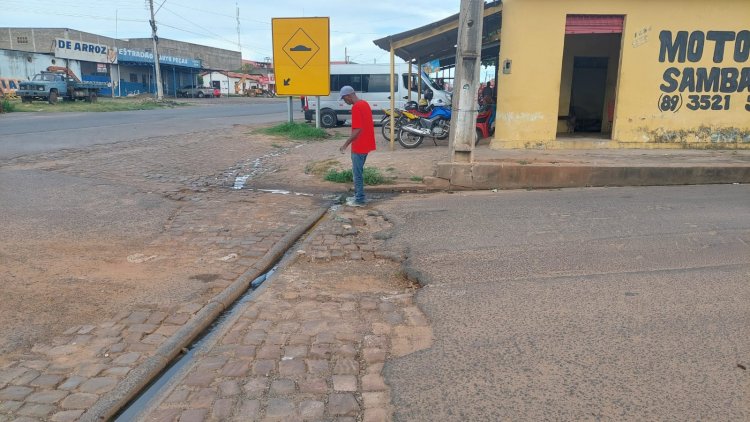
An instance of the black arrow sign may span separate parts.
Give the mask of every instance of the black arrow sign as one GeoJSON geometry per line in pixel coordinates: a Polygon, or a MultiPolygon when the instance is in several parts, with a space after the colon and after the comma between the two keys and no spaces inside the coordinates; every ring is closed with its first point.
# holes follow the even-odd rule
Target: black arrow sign
{"type": "Polygon", "coordinates": [[[288,78],[283,80],[283,85],[285,86],[289,86],[291,78],[288,78]]]}

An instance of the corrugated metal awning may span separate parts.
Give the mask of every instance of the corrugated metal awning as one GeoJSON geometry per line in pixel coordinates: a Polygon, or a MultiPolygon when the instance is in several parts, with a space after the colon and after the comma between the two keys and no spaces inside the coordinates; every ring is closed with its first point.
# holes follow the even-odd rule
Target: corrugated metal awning
{"type": "Polygon", "coordinates": [[[566,24],[566,34],[599,34],[622,33],[624,24],[624,15],[567,15],[566,24]]]}

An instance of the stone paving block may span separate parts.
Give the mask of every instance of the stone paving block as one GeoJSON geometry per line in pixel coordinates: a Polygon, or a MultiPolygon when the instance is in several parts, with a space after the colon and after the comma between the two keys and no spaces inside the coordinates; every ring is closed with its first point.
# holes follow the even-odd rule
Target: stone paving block
{"type": "Polygon", "coordinates": [[[254,375],[269,376],[276,368],[276,360],[256,360],[253,365],[252,372],[254,375]]]}
{"type": "Polygon", "coordinates": [[[228,380],[220,382],[218,386],[220,396],[225,397],[235,396],[241,394],[242,391],[238,382],[233,380],[228,380]]]}
{"type": "Polygon", "coordinates": [[[50,388],[54,388],[65,378],[60,375],[40,375],[40,376],[31,381],[28,385],[33,387],[50,388]]]}
{"type": "Polygon", "coordinates": [[[329,395],[328,402],[328,413],[333,416],[356,416],[359,412],[359,405],[356,400],[354,395],[350,393],[334,393],[329,395]]]}
{"type": "Polygon", "coordinates": [[[254,398],[259,397],[264,394],[269,387],[269,379],[264,377],[257,377],[255,378],[250,378],[243,386],[243,390],[248,397],[254,398]]]}
{"type": "Polygon", "coordinates": [[[211,411],[211,416],[214,420],[221,421],[230,420],[228,419],[232,416],[235,399],[231,398],[218,399],[213,405],[211,411]]]}
{"type": "Polygon", "coordinates": [[[177,314],[171,315],[164,320],[165,325],[166,324],[179,325],[183,325],[190,319],[192,315],[187,313],[179,313],[177,314]]]}
{"type": "Polygon", "coordinates": [[[381,374],[368,374],[362,377],[362,391],[383,391],[388,389],[383,378],[381,374]]]}
{"type": "Polygon", "coordinates": [[[222,368],[221,375],[225,377],[244,377],[249,373],[252,362],[245,360],[233,360],[226,363],[224,367],[222,368]]]}
{"type": "Polygon", "coordinates": [[[364,359],[368,364],[377,363],[381,363],[385,361],[386,354],[384,350],[380,348],[366,348],[362,350],[362,355],[364,359]]]}
{"type": "Polygon", "coordinates": [[[363,420],[363,422],[390,422],[390,416],[386,409],[380,408],[373,408],[371,409],[365,409],[363,420]]]}
{"type": "Polygon", "coordinates": [[[88,378],[80,376],[75,375],[68,378],[56,388],[63,390],[72,390],[78,387],[81,383],[85,382],[88,378]]]}
{"type": "Polygon", "coordinates": [[[20,401],[23,400],[30,394],[34,391],[33,389],[25,386],[8,386],[0,391],[0,400],[16,400],[20,401]]]}
{"type": "Polygon", "coordinates": [[[319,420],[323,419],[325,410],[325,405],[322,401],[308,400],[304,400],[299,405],[299,413],[303,420],[319,420]]]}
{"type": "Polygon", "coordinates": [[[138,324],[142,324],[147,320],[149,316],[149,312],[139,311],[133,311],[125,318],[120,322],[127,325],[138,324]]]}
{"type": "Polygon", "coordinates": [[[75,393],[66,397],[61,403],[61,407],[64,409],[86,409],[95,403],[98,398],[98,395],[87,393],[75,393]]]}
{"type": "Polygon", "coordinates": [[[46,404],[26,403],[17,411],[17,414],[24,416],[36,417],[45,419],[56,410],[55,406],[46,404]]]}
{"type": "Polygon", "coordinates": [[[356,376],[352,375],[334,375],[332,378],[333,386],[334,390],[340,392],[352,392],[357,390],[357,380],[356,376]]]}
{"type": "Polygon", "coordinates": [[[291,359],[289,360],[282,360],[278,362],[279,368],[278,368],[280,376],[291,377],[299,377],[305,374],[306,370],[305,363],[302,359],[291,359]]]}
{"type": "Polygon", "coordinates": [[[379,408],[384,407],[388,404],[389,398],[388,400],[387,392],[381,391],[376,392],[362,392],[362,397],[365,409],[374,408],[379,408]]]}
{"type": "Polygon", "coordinates": [[[135,363],[140,357],[142,353],[133,352],[129,352],[131,353],[126,353],[117,357],[113,362],[114,364],[119,365],[131,365],[135,363]]]}
{"type": "Polygon", "coordinates": [[[183,411],[180,415],[179,420],[181,422],[203,422],[207,413],[208,413],[207,409],[191,409],[183,411]]]}
{"type": "Polygon", "coordinates": [[[314,374],[326,374],[330,373],[329,363],[327,360],[317,359],[307,359],[306,362],[309,373],[314,374]]]}
{"type": "Polygon", "coordinates": [[[49,366],[49,362],[45,360],[27,360],[29,361],[24,361],[20,362],[20,366],[31,369],[36,369],[34,370],[42,371],[47,367],[49,366]]]}
{"type": "Polygon", "coordinates": [[[213,382],[216,377],[216,372],[212,370],[204,370],[199,367],[194,371],[189,374],[185,379],[183,383],[185,385],[195,387],[202,387],[209,386],[213,382]]]}
{"type": "Polygon", "coordinates": [[[37,392],[31,394],[25,398],[26,402],[46,404],[52,404],[56,403],[64,398],[69,394],[67,391],[53,390],[45,390],[37,392]]]}
{"type": "Polygon", "coordinates": [[[266,417],[275,419],[282,420],[289,418],[296,415],[296,408],[295,404],[292,400],[283,398],[272,398],[268,400],[266,411],[266,417]]]}
{"type": "Polygon", "coordinates": [[[282,354],[282,347],[275,345],[267,345],[260,348],[256,353],[256,357],[259,359],[279,359],[282,354]]]}
{"type": "Polygon", "coordinates": [[[328,387],[325,379],[323,378],[309,377],[304,380],[300,381],[299,384],[300,391],[304,393],[319,394],[323,394],[328,391],[328,387]]]}
{"type": "Polygon", "coordinates": [[[38,377],[42,374],[38,371],[33,369],[28,369],[12,381],[13,384],[18,385],[28,385],[32,381],[38,377]]]}
{"type": "Polygon", "coordinates": [[[217,395],[215,390],[211,388],[203,388],[195,392],[191,393],[188,399],[188,402],[192,408],[209,408],[217,398],[217,395]]]}
{"type": "Polygon", "coordinates": [[[24,403],[25,402],[12,400],[8,400],[6,401],[0,401],[0,414],[5,413],[10,413],[15,411],[21,407],[24,403]]]}
{"type": "Polygon", "coordinates": [[[149,422],[175,422],[182,411],[181,409],[158,409],[149,415],[149,422]]]}
{"type": "Polygon", "coordinates": [[[178,388],[169,395],[165,400],[166,403],[179,403],[186,402],[191,391],[186,388],[178,388]]]}
{"type": "Polygon", "coordinates": [[[288,358],[303,358],[307,356],[307,345],[289,345],[284,348],[283,358],[281,359],[288,358]]]}
{"type": "Polygon", "coordinates": [[[338,358],[334,367],[333,373],[339,375],[357,375],[359,372],[359,365],[357,361],[353,359],[349,358],[338,358]]]}
{"type": "Polygon", "coordinates": [[[88,380],[82,384],[79,388],[80,391],[84,393],[102,394],[107,392],[113,389],[116,385],[119,380],[115,377],[97,377],[88,380]]]}
{"type": "Polygon", "coordinates": [[[246,358],[255,357],[256,355],[256,347],[254,346],[239,346],[234,348],[234,351],[235,357],[240,358],[246,358]]]}
{"type": "Polygon", "coordinates": [[[27,371],[27,368],[19,367],[13,367],[15,368],[10,368],[0,371],[0,384],[3,384],[11,382],[14,379],[18,377],[27,371]]]}
{"type": "Polygon", "coordinates": [[[55,422],[72,422],[77,421],[79,417],[83,414],[84,410],[67,410],[65,411],[61,411],[54,414],[50,419],[50,421],[55,422]]]}
{"type": "Polygon", "coordinates": [[[114,376],[119,378],[123,378],[133,369],[130,367],[112,367],[105,370],[102,374],[102,375],[107,376],[114,376]]]}
{"type": "Polygon", "coordinates": [[[285,395],[290,394],[295,392],[296,388],[295,382],[290,379],[280,379],[272,381],[270,389],[271,394],[276,395],[285,395]]]}
{"type": "Polygon", "coordinates": [[[238,422],[249,421],[255,421],[259,420],[261,407],[260,406],[260,401],[256,399],[243,399],[236,414],[237,415],[234,420],[238,422]]]}

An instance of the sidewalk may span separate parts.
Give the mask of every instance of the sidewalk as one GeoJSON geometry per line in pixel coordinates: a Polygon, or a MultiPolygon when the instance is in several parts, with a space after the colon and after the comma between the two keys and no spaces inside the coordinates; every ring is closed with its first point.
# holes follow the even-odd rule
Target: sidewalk
{"type": "Polygon", "coordinates": [[[385,358],[403,356],[431,345],[432,334],[425,317],[413,301],[414,287],[398,273],[399,266],[388,253],[382,252],[383,234],[391,226],[377,211],[343,207],[331,212],[296,253],[298,258],[270,281],[222,331],[218,339],[201,351],[190,369],[170,386],[165,397],[144,419],[150,421],[291,421],[324,420],[347,421],[388,421],[391,417],[389,389],[381,374],[385,358]]]}
{"type": "Polygon", "coordinates": [[[630,149],[562,150],[493,150],[480,146],[475,153],[475,164],[437,163],[436,179],[428,179],[427,184],[460,189],[485,189],[552,188],[598,186],[629,186],[734,183],[750,183],[750,150],[694,150],[630,149]]]}

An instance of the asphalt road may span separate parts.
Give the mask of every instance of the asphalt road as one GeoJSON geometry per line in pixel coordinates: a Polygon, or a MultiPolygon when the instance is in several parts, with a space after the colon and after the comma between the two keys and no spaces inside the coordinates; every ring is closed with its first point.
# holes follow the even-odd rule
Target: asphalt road
{"type": "MultiPolygon", "coordinates": [[[[28,154],[41,153],[71,148],[82,148],[87,146],[154,137],[197,132],[228,127],[237,124],[254,124],[281,121],[287,118],[287,104],[284,98],[276,99],[252,99],[214,103],[208,101],[194,102],[192,106],[163,109],[99,113],[13,113],[0,115],[0,159],[6,159],[28,154]]],[[[302,121],[302,115],[296,108],[294,118],[302,121]]]]}
{"type": "Polygon", "coordinates": [[[746,421],[750,416],[750,370],[750,314],[750,185],[715,185],[705,186],[579,189],[548,191],[503,191],[495,193],[462,193],[399,199],[382,205],[397,224],[392,241],[410,250],[409,271],[420,274],[428,284],[418,292],[418,303],[430,320],[435,334],[433,347],[386,363],[386,381],[391,385],[396,421],[535,420],[701,420],[746,421]]]}

